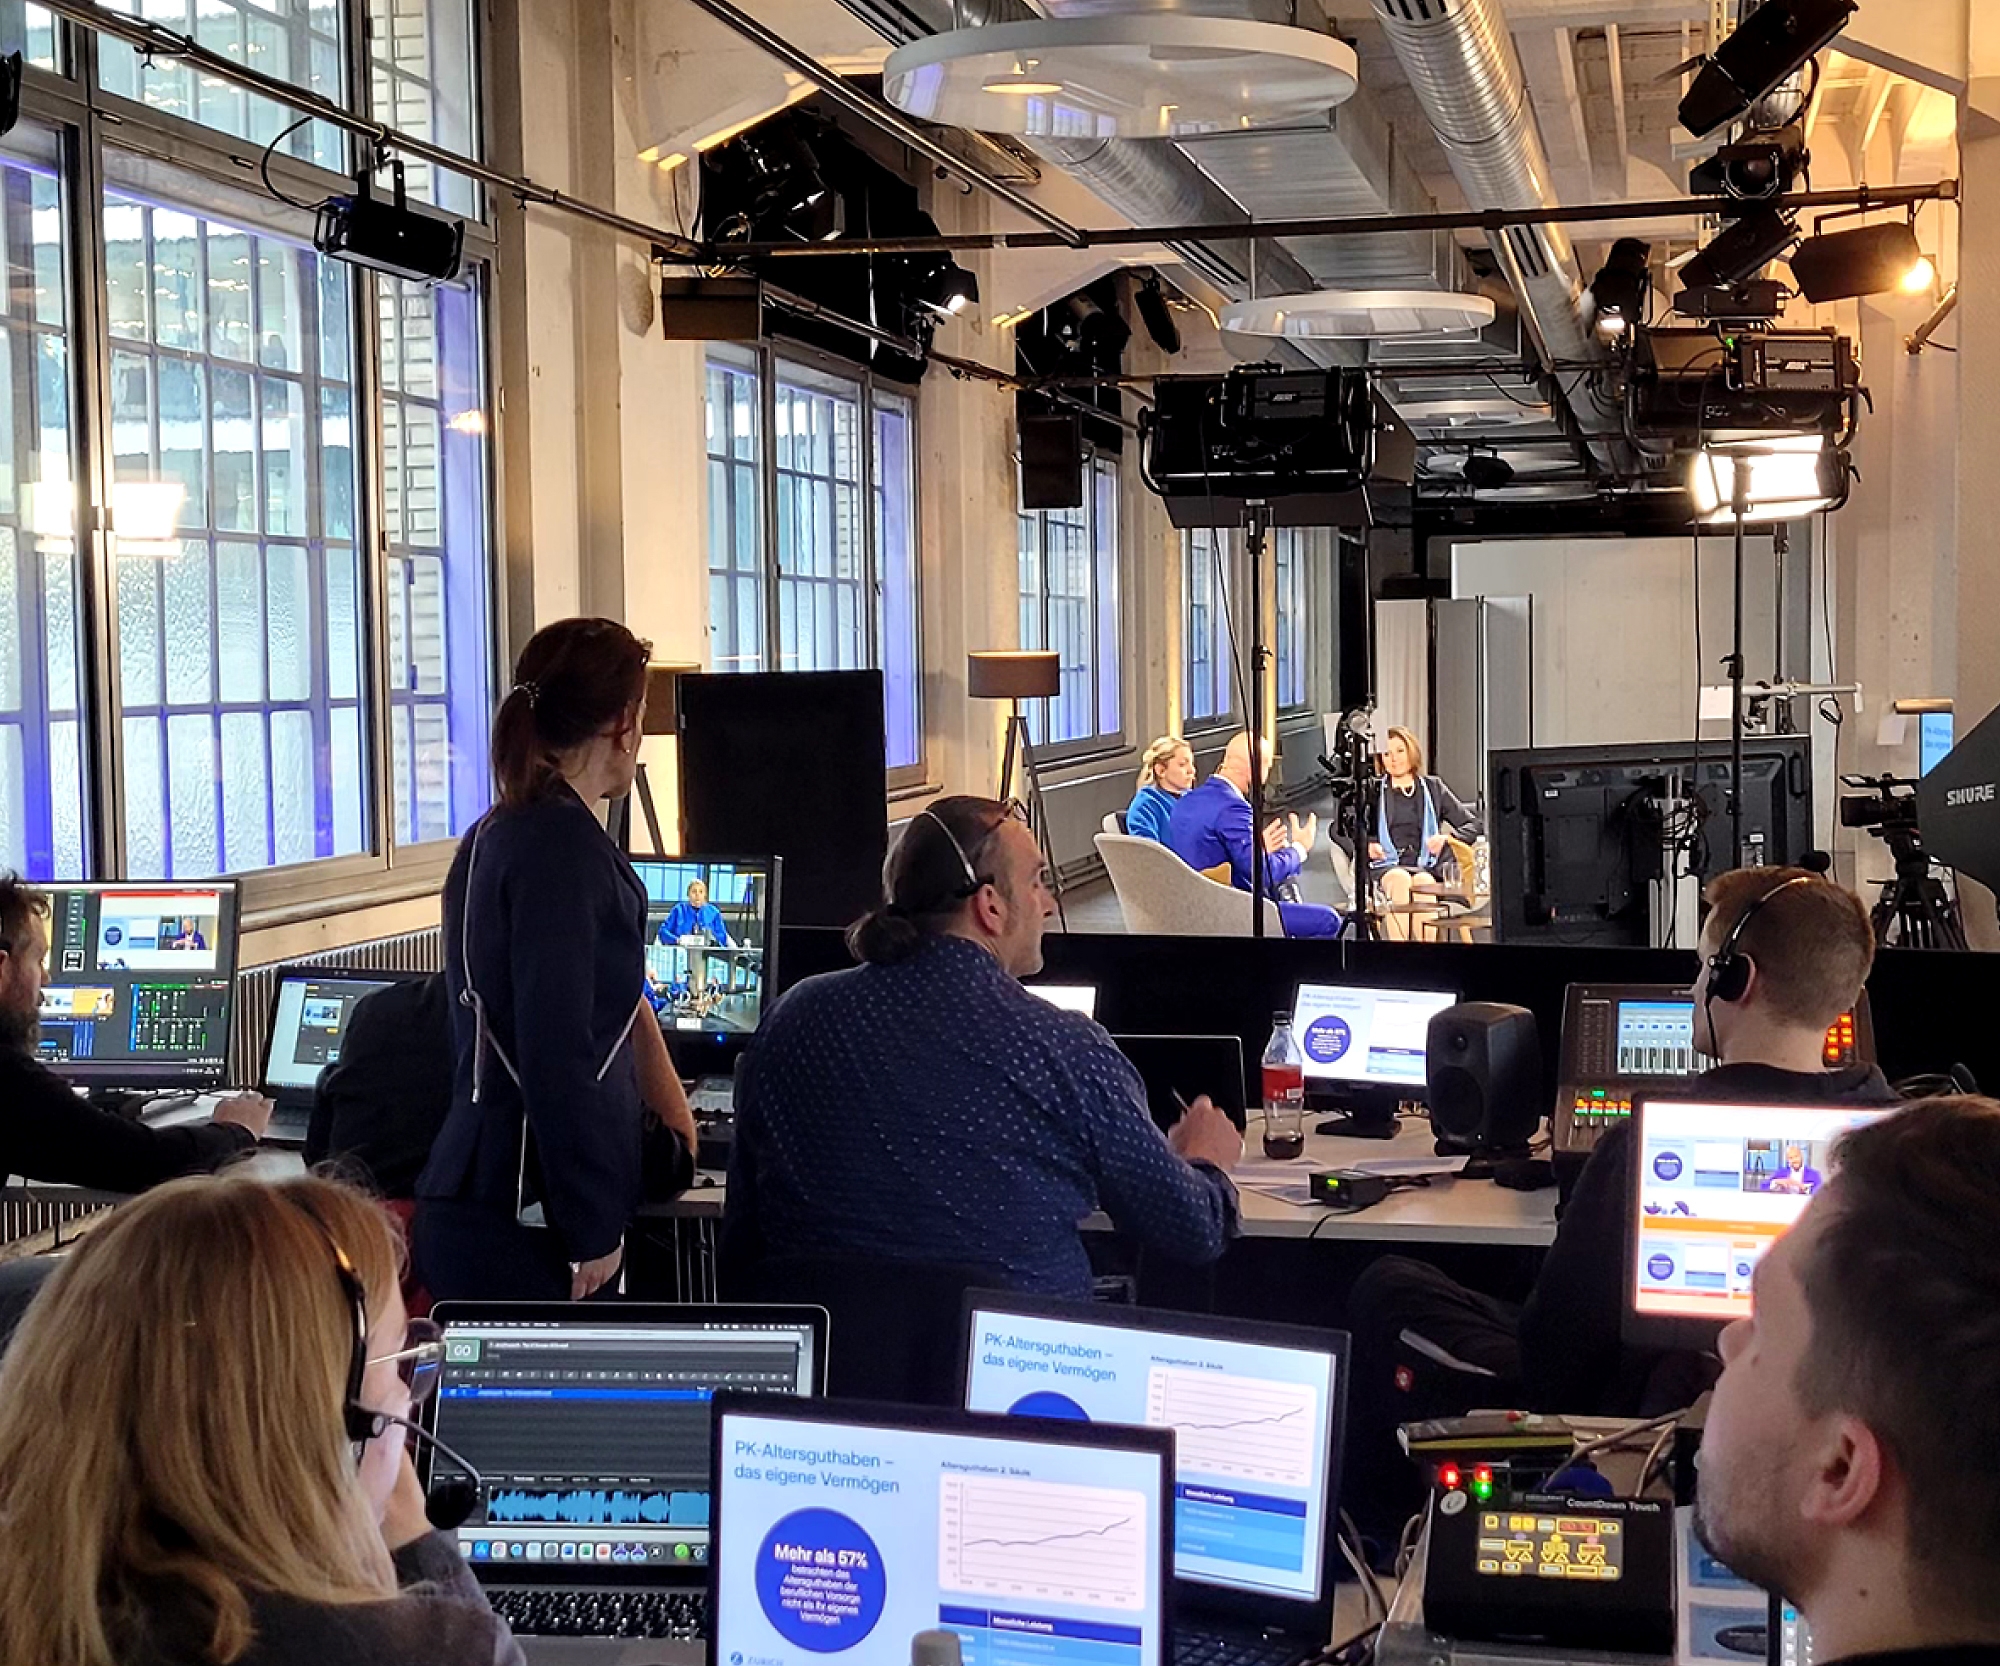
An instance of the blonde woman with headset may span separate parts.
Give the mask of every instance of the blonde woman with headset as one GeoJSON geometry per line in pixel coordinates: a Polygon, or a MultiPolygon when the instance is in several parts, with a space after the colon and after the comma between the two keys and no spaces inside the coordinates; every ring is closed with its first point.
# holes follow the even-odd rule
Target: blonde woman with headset
{"type": "Polygon", "coordinates": [[[523,1656],[444,1533],[432,1529],[405,1442],[414,1402],[434,1386],[443,1350],[433,1324],[407,1320],[398,1285],[400,1242],[392,1219],[360,1191],[320,1178],[276,1183],[243,1177],[175,1180],[124,1206],[77,1247],[36,1297],[0,1365],[0,1666],[520,1666],[523,1656]]]}

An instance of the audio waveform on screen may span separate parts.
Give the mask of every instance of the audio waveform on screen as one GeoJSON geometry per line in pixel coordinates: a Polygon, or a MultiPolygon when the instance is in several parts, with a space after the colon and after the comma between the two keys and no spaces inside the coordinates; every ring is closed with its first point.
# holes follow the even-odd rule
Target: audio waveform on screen
{"type": "Polygon", "coordinates": [[[709,1498],[704,1492],[651,1492],[578,1489],[565,1491],[496,1490],[487,1504],[487,1521],[494,1523],[559,1523],[573,1525],[625,1525],[648,1524],[695,1527],[709,1524],[709,1498]]]}

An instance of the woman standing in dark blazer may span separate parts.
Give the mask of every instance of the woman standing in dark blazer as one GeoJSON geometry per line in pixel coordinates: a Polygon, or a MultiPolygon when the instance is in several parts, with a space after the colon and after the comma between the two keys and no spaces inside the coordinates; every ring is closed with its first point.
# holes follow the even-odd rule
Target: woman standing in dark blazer
{"type": "Polygon", "coordinates": [[[641,733],[649,646],[612,620],[571,618],[545,627],[526,646],[494,724],[493,761],[499,803],[463,838],[443,893],[443,926],[456,1055],[452,1106],[418,1182],[414,1240],[418,1273],[437,1299],[583,1299],[616,1277],[628,1224],[641,1199],[642,1145],[649,1113],[668,1129],[683,1182],[693,1173],[694,1121],[643,993],[645,890],[591,807],[632,790],[641,733]]]}

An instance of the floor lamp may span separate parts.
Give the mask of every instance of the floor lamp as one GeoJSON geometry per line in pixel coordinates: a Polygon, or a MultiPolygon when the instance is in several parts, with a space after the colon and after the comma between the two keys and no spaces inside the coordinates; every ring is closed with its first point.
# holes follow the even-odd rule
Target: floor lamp
{"type": "Polygon", "coordinates": [[[1041,787],[1027,720],[1021,706],[1024,700],[1053,698],[1060,693],[1060,664],[1057,652],[1025,650],[969,651],[967,666],[968,693],[974,699],[1003,699],[1011,702],[998,796],[1004,801],[1014,796],[1014,769],[1018,750],[1024,783],[1022,798],[1060,903],[1060,891],[1041,787]]]}

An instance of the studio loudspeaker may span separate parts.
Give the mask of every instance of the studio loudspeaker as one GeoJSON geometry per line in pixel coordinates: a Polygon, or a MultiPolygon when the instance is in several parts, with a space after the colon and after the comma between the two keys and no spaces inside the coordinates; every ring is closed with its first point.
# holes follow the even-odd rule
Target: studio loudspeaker
{"type": "Polygon", "coordinates": [[[1534,1014],[1523,1007],[1473,1001],[1448,1008],[1431,1018],[1427,1038],[1427,1085],[1432,1127],[1440,1146],[1465,1151],[1501,1151],[1524,1148],[1539,1125],[1544,1110],[1539,1036],[1534,1014]]]}
{"type": "Polygon", "coordinates": [[[1028,510],[1076,508],[1083,504],[1083,440],[1080,416],[1072,412],[1049,415],[1026,414],[1019,409],[1023,402],[1017,399],[1017,426],[1021,456],[1021,503],[1028,510]]]}

